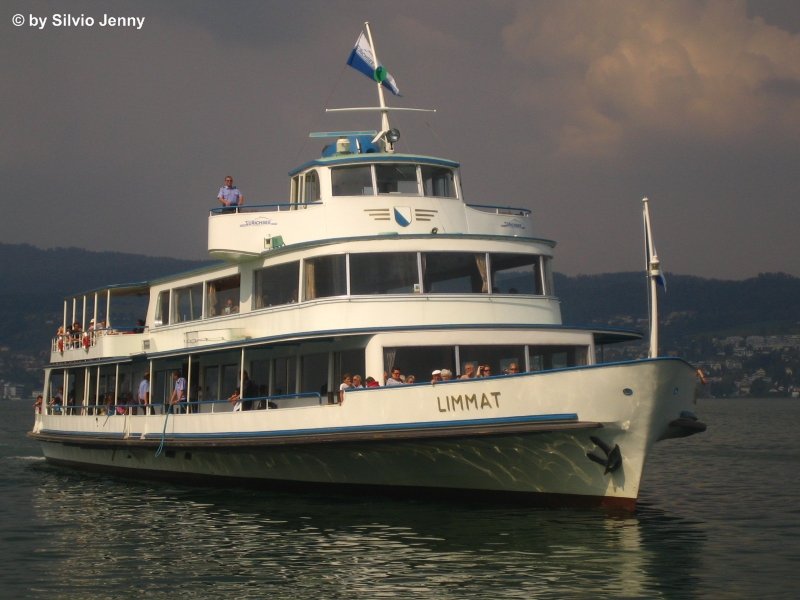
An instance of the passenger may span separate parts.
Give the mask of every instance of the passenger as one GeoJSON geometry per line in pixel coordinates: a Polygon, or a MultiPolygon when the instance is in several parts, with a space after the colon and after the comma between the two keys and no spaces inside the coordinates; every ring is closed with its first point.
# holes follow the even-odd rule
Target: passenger
{"type": "Polygon", "coordinates": [[[446,369],[441,369],[441,375],[442,381],[445,381],[452,380],[453,376],[451,371],[450,370],[445,368],[446,369]]]}
{"type": "Polygon", "coordinates": [[[72,348],[80,348],[82,340],[82,328],[81,324],[77,321],[75,321],[72,326],[70,333],[72,342],[72,348]]]}
{"type": "Polygon", "coordinates": [[[518,366],[516,362],[511,362],[513,363],[510,363],[506,371],[506,373],[510,375],[515,374],[519,372],[518,366]]]}
{"type": "Polygon", "coordinates": [[[339,387],[339,404],[343,403],[345,395],[346,390],[353,388],[353,379],[350,373],[345,373],[342,378],[342,382],[339,387]]]}
{"type": "Polygon", "coordinates": [[[474,363],[470,362],[464,363],[464,368],[463,373],[460,377],[460,379],[468,379],[476,377],[474,363]]]}
{"type": "Polygon", "coordinates": [[[443,381],[442,380],[442,371],[438,369],[437,369],[433,371],[432,372],[432,376],[431,383],[435,383],[443,381]]]}
{"type": "Polygon", "coordinates": [[[239,307],[233,303],[233,300],[229,298],[226,302],[226,304],[223,310],[223,314],[235,314],[239,312],[239,307]]]}
{"type": "Polygon", "coordinates": [[[42,414],[43,397],[40,393],[36,399],[36,400],[34,404],[35,412],[38,414],[42,414]]]}
{"type": "Polygon", "coordinates": [[[415,382],[415,376],[413,375],[408,375],[407,377],[406,375],[405,382],[407,384],[414,384],[415,382]]]}
{"type": "MultiPolygon", "coordinates": [[[[226,176],[224,180],[224,184],[220,189],[218,195],[218,200],[223,207],[234,207],[244,205],[244,198],[239,189],[234,185],[232,176],[226,176]]],[[[225,210],[222,212],[234,212],[236,208],[232,208],[229,210],[225,210]]]]}
{"type": "Polygon", "coordinates": [[[478,368],[477,373],[477,377],[487,377],[491,376],[492,372],[491,367],[488,365],[479,365],[478,368]]]}
{"type": "Polygon", "coordinates": [[[403,381],[400,369],[396,367],[394,367],[391,372],[391,376],[386,381],[386,386],[393,386],[402,385],[403,381]]]}
{"type": "Polygon", "coordinates": [[[62,410],[63,402],[63,387],[59,386],[55,395],[50,400],[49,405],[51,408],[51,414],[61,414],[62,410]]]}
{"type": "Polygon", "coordinates": [[[364,387],[361,375],[357,374],[354,374],[352,379],[352,383],[353,383],[352,387],[355,389],[363,389],[364,387]]]}
{"type": "Polygon", "coordinates": [[[232,410],[234,412],[240,412],[242,409],[242,403],[240,397],[240,392],[239,388],[236,388],[233,393],[227,400],[233,405],[232,410]]]}
{"type": "Polygon", "coordinates": [[[186,406],[186,379],[181,375],[180,371],[177,370],[173,372],[173,379],[174,387],[169,400],[169,411],[176,413],[181,412],[186,406]]]}
{"type": "Polygon", "coordinates": [[[257,397],[257,385],[249,379],[248,371],[247,373],[246,369],[243,373],[243,391],[242,398],[247,400],[242,401],[242,410],[251,410],[253,407],[253,401],[252,399],[257,397]]]}
{"type": "Polygon", "coordinates": [[[366,387],[369,388],[373,388],[380,387],[380,386],[377,380],[370,376],[368,376],[366,380],[366,387]]]}
{"type": "MultiPolygon", "coordinates": [[[[150,383],[149,381],[150,375],[147,371],[143,376],[138,389],[137,399],[139,405],[143,406],[144,414],[154,414],[151,406],[150,405],[150,383]]],[[[136,414],[135,409],[134,410],[134,414],[136,414]]]]}
{"type": "Polygon", "coordinates": [[[137,324],[133,332],[139,334],[144,333],[145,325],[145,321],[142,319],[138,319],[137,324]]]}

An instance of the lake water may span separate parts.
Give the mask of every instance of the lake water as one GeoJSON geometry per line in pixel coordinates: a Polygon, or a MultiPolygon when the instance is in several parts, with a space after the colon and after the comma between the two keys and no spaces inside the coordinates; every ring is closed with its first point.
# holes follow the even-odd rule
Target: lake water
{"type": "Polygon", "coordinates": [[[456,502],[269,493],[238,489],[194,488],[127,481],[46,466],[36,444],[24,437],[33,419],[31,402],[0,402],[0,588],[3,598],[196,598],[480,598],[628,597],[633,598],[797,598],[800,594],[800,400],[704,400],[696,412],[710,427],[705,434],[659,443],[649,462],[638,513],[624,517],[593,510],[547,510],[456,502]]]}

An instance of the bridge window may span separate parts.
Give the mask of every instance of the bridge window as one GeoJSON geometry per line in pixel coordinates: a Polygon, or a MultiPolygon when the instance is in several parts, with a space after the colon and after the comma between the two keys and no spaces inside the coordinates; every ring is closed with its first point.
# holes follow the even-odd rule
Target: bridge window
{"type": "Polygon", "coordinates": [[[453,170],[448,168],[425,165],[421,165],[421,170],[424,194],[426,196],[456,198],[456,190],[453,170]]]}
{"type": "Polygon", "coordinates": [[[419,189],[417,181],[417,172],[416,165],[412,164],[376,164],[375,167],[377,187],[379,194],[400,194],[419,195],[419,189]]]}
{"type": "Polygon", "coordinates": [[[318,176],[316,171],[310,171],[305,174],[304,181],[304,186],[303,201],[307,203],[320,200],[320,188],[318,176]]]}
{"type": "Polygon", "coordinates": [[[331,170],[332,186],[332,194],[335,196],[347,196],[370,195],[374,194],[374,189],[372,179],[372,171],[370,165],[358,166],[336,167],[331,170]]]}

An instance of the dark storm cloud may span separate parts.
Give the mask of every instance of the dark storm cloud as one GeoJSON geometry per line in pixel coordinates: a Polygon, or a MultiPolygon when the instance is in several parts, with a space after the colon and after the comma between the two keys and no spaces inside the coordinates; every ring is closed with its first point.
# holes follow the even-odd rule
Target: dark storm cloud
{"type": "Polygon", "coordinates": [[[311,130],[375,127],[360,117],[324,115],[324,108],[373,102],[370,85],[343,64],[365,19],[372,23],[380,56],[404,92],[399,105],[439,109],[435,116],[397,116],[405,149],[460,159],[468,202],[533,208],[538,234],[558,240],[557,269],[571,274],[640,269],[639,199],[649,194],[660,254],[668,271],[734,279],[776,269],[800,275],[800,254],[796,250],[798,134],[800,130],[800,21],[795,3],[679,2],[419,2],[345,1],[291,2],[8,2],[3,15],[3,139],[0,166],[9,200],[0,231],[3,241],[200,258],[205,248],[207,211],[224,174],[232,173],[252,204],[284,201],[289,187],[285,172],[317,154],[319,144],[306,138],[311,130]],[[59,13],[100,17],[104,14],[146,17],[142,29],[14,27],[10,19],[16,14],[48,16],[59,13]]]}

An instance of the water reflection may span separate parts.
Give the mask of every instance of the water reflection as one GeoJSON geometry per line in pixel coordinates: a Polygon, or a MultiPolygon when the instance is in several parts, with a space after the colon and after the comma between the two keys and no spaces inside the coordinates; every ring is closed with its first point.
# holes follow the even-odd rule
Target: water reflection
{"type": "Polygon", "coordinates": [[[41,533],[39,553],[48,566],[40,575],[36,590],[54,593],[67,583],[74,597],[109,597],[135,583],[138,593],[156,597],[195,597],[199,592],[225,597],[339,597],[534,598],[592,594],[636,597],[689,592],[693,583],[691,573],[704,543],[699,527],[684,520],[669,518],[650,508],[633,517],[616,517],[596,511],[556,511],[514,507],[487,507],[467,502],[399,501],[386,498],[294,495],[234,489],[171,488],[56,470],[45,465],[35,468],[40,480],[32,498],[33,514],[41,533]]]}

